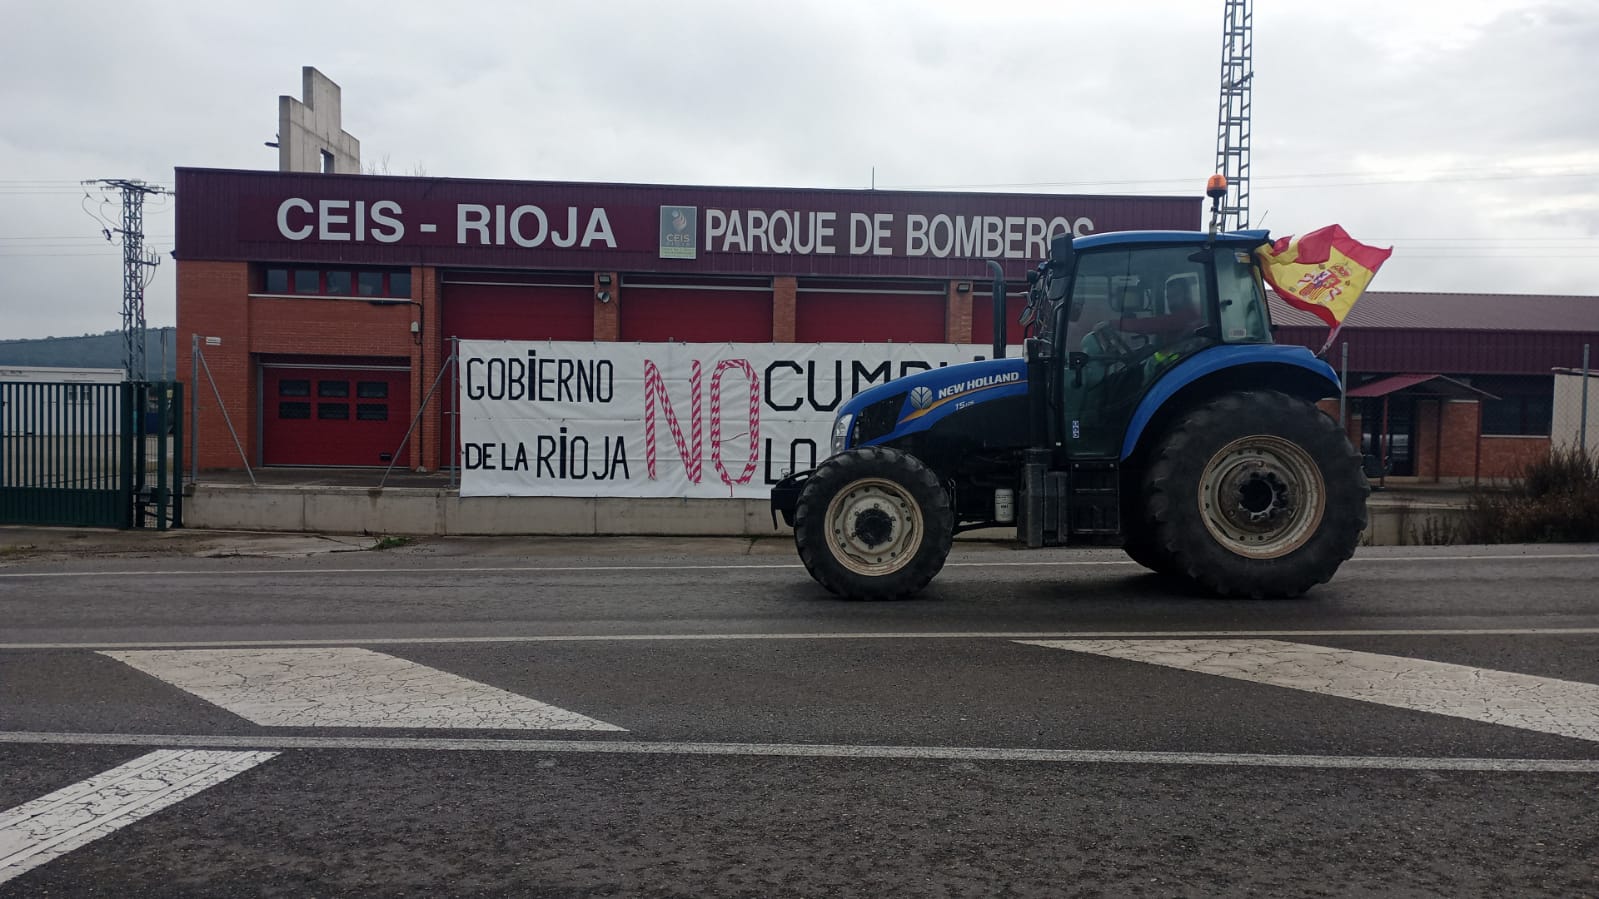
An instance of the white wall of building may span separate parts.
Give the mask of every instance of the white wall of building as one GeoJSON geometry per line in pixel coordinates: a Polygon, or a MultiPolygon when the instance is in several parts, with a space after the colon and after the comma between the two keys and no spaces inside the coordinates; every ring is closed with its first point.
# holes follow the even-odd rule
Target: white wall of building
{"type": "MultiPolygon", "coordinates": [[[[1554,450],[1580,447],[1583,427],[1583,374],[1579,371],[1558,368],[1555,373],[1554,405],[1551,423],[1551,443],[1554,450]]],[[[1599,453],[1599,373],[1589,373],[1587,379],[1586,449],[1591,453],[1599,453]]]]}

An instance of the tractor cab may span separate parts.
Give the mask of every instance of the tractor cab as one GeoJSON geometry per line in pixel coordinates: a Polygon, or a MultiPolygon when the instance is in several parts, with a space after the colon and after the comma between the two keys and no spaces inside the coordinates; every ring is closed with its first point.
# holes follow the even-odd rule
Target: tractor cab
{"type": "Polygon", "coordinates": [[[1057,364],[1051,377],[1063,410],[1060,426],[1064,446],[1070,458],[1118,458],[1127,426],[1148,388],[1184,360],[1213,346],[1224,344],[1270,344],[1271,334],[1264,285],[1252,249],[1265,241],[1264,231],[1218,235],[1213,241],[1199,232],[1124,232],[1077,239],[1068,250],[1058,246],[1037,287],[1041,297],[1055,293],[1060,300],[1045,307],[1055,319],[1048,331],[1058,337],[1051,353],[1057,364]]]}

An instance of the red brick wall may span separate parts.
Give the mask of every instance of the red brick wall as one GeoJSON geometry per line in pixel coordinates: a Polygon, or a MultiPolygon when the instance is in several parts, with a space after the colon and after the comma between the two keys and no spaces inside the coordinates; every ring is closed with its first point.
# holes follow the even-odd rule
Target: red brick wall
{"type": "Polygon", "coordinates": [[[1484,479],[1497,479],[1518,477],[1526,465],[1547,456],[1551,447],[1550,438],[1543,436],[1490,436],[1482,438],[1482,449],[1480,477],[1484,479]]]}
{"type": "Polygon", "coordinates": [[[792,276],[779,276],[773,278],[773,326],[772,341],[778,343],[790,343],[795,341],[797,277],[792,276]]]}
{"type": "Polygon", "coordinates": [[[189,394],[197,400],[197,416],[189,424],[198,440],[198,467],[203,470],[238,469],[244,467],[220,411],[225,406],[248,453],[253,449],[253,380],[249,352],[249,319],[247,313],[250,268],[245,263],[178,261],[176,274],[178,354],[177,373],[189,394]],[[191,383],[191,335],[198,335],[205,367],[200,370],[198,383],[191,383]],[[220,345],[206,346],[206,337],[220,338],[220,345]],[[205,373],[207,367],[218,391],[214,393],[205,373]],[[216,402],[219,393],[223,407],[216,402]]]}
{"type": "Polygon", "coordinates": [[[620,335],[620,309],[623,301],[620,274],[616,272],[595,273],[594,287],[595,293],[593,323],[595,341],[617,341],[620,335]],[[597,299],[601,290],[608,291],[611,297],[610,302],[602,303],[597,299]],[[601,275],[609,276],[610,284],[602,287],[599,281],[601,275]]]}
{"type": "Polygon", "coordinates": [[[1416,419],[1415,424],[1415,445],[1412,450],[1415,476],[1421,481],[1439,481],[1438,469],[1441,463],[1440,426],[1440,400],[1418,399],[1414,405],[1416,419]]]}
{"type": "Polygon", "coordinates": [[[948,281],[946,288],[947,317],[946,338],[949,343],[972,343],[973,302],[969,287],[971,282],[967,281],[968,289],[965,293],[958,290],[958,285],[964,282],[948,281]]]}
{"type": "Polygon", "coordinates": [[[1476,477],[1479,462],[1480,404],[1474,400],[1444,402],[1441,407],[1441,441],[1436,451],[1428,452],[1437,458],[1435,480],[1471,479],[1476,477]]]}

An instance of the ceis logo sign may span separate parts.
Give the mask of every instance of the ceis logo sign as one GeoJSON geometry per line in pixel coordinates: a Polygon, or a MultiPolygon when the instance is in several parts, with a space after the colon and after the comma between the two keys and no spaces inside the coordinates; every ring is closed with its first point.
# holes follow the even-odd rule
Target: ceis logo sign
{"type": "Polygon", "coordinates": [[[659,253],[661,259],[697,259],[697,207],[671,206],[661,206],[660,211],[660,230],[659,253]]]}

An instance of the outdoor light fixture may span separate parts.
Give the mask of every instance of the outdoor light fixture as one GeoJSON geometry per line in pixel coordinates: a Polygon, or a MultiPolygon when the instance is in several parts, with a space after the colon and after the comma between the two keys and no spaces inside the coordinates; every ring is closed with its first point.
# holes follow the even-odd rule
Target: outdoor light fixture
{"type": "Polygon", "coordinates": [[[597,275],[597,284],[603,287],[608,286],[612,284],[612,279],[611,275],[602,273],[597,275]]]}
{"type": "Polygon", "coordinates": [[[972,289],[972,284],[968,281],[962,281],[957,283],[956,288],[957,292],[962,293],[969,293],[972,289]]]}
{"type": "Polygon", "coordinates": [[[607,290],[599,290],[596,295],[597,300],[601,303],[609,303],[611,299],[611,293],[607,290]]]}

